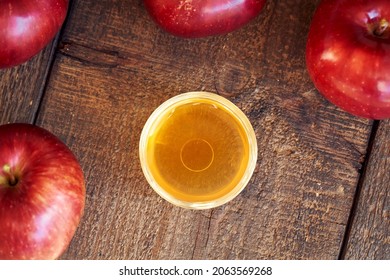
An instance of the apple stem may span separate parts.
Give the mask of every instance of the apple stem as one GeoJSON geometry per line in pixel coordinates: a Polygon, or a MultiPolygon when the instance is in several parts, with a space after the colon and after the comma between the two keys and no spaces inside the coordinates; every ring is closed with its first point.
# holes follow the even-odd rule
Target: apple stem
{"type": "Polygon", "coordinates": [[[6,180],[7,180],[9,185],[13,187],[14,186],[16,186],[18,182],[18,178],[14,175],[9,164],[7,164],[3,166],[3,172],[4,172],[6,176],[6,180]]]}
{"type": "Polygon", "coordinates": [[[384,37],[390,30],[389,26],[389,22],[385,19],[381,19],[381,20],[374,29],[373,32],[374,35],[378,37],[384,37]]]}
{"type": "Polygon", "coordinates": [[[12,186],[16,186],[18,182],[18,180],[13,174],[9,174],[8,181],[9,185],[12,186]]]}

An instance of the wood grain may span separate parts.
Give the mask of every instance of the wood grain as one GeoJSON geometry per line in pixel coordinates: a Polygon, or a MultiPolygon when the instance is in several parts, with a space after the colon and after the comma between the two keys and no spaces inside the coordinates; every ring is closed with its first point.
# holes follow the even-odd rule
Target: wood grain
{"type": "Polygon", "coordinates": [[[24,122],[31,123],[33,122],[38,109],[49,69],[51,59],[53,58],[53,54],[55,42],[48,45],[46,48],[33,58],[27,62],[19,66],[7,69],[0,69],[0,124],[19,122],[24,122]]]}
{"type": "Polygon", "coordinates": [[[358,200],[351,231],[349,235],[348,243],[345,256],[346,259],[379,259],[390,260],[390,157],[390,121],[387,120],[380,123],[373,146],[358,200]]]}
{"type": "Polygon", "coordinates": [[[268,1],[265,9],[257,19],[238,31],[222,36],[193,40],[176,38],[160,30],[150,19],[140,1],[85,0],[74,2],[74,8],[63,37],[39,115],[38,124],[47,128],[57,135],[75,152],[83,167],[87,182],[87,203],[84,217],[69,249],[62,257],[68,259],[336,259],[339,253],[366,150],[371,123],[344,113],[326,101],[317,93],[307,75],[304,58],[306,37],[311,17],[318,1],[303,0],[285,1],[268,1]],[[252,179],[243,193],[227,205],[208,211],[191,211],[175,207],[162,200],[149,187],[142,173],[138,157],[138,142],[143,125],[154,109],[165,100],[179,93],[197,90],[214,91],[229,98],[249,116],[258,138],[259,159],[252,179]]]}

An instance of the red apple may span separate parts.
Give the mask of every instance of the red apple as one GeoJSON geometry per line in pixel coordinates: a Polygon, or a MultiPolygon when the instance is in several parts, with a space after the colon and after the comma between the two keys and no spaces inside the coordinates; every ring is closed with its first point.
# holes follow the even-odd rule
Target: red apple
{"type": "Polygon", "coordinates": [[[33,125],[25,124],[9,124],[0,126],[0,259],[54,259],[60,256],[68,246],[75,232],[83,212],[85,200],[85,187],[83,173],[79,164],[72,152],[61,141],[48,131],[33,125]]]}
{"type": "Polygon", "coordinates": [[[257,16],[260,12],[265,4],[266,0],[144,0],[145,7],[157,24],[167,31],[177,36],[190,38],[203,37],[227,33],[237,29],[241,27],[257,16]]]}
{"type": "Polygon", "coordinates": [[[63,23],[66,16],[68,5],[68,0],[0,0],[0,68],[12,67],[25,62],[38,53],[53,39],[63,23]]]}
{"type": "Polygon", "coordinates": [[[306,57],[308,71],[317,89],[330,101],[348,112],[357,116],[373,119],[383,119],[390,118],[390,0],[323,0],[319,5],[312,20],[307,42],[306,57]]]}

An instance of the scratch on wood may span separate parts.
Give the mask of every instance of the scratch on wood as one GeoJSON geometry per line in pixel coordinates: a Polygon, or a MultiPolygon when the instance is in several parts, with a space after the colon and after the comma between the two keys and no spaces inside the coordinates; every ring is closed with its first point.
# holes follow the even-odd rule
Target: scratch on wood
{"type": "Polygon", "coordinates": [[[100,49],[89,46],[84,45],[69,41],[64,41],[59,44],[58,51],[61,55],[65,56],[78,61],[85,64],[90,65],[97,67],[104,68],[115,68],[119,66],[119,62],[121,58],[118,51],[112,50],[100,49]]]}

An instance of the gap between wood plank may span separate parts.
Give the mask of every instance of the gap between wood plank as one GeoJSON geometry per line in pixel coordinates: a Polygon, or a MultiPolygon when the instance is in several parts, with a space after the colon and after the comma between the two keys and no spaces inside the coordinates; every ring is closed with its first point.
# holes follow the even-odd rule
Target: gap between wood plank
{"type": "Polygon", "coordinates": [[[345,259],[345,254],[346,256],[348,244],[351,231],[356,214],[361,192],[365,179],[367,168],[370,160],[372,149],[373,148],[380,122],[381,121],[374,121],[372,125],[370,136],[367,147],[365,159],[362,168],[362,172],[359,178],[352,205],[345,231],[339,254],[338,259],[341,260],[345,259]]]}
{"type": "Polygon", "coordinates": [[[43,101],[48,84],[49,81],[51,76],[52,68],[53,68],[57,52],[57,49],[69,20],[71,13],[73,12],[74,2],[75,1],[71,0],[69,2],[68,11],[67,15],[62,26],[60,30],[54,39],[50,52],[49,61],[47,65],[46,70],[44,74],[44,81],[42,86],[41,87],[40,92],[38,96],[38,105],[37,109],[34,114],[32,120],[32,124],[36,124],[40,113],[43,101]]]}

